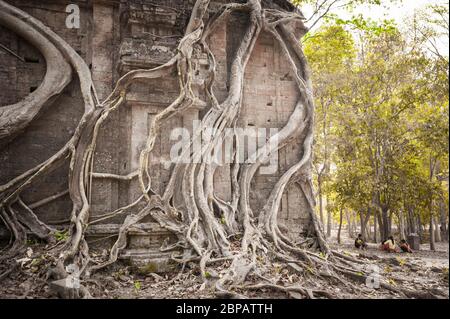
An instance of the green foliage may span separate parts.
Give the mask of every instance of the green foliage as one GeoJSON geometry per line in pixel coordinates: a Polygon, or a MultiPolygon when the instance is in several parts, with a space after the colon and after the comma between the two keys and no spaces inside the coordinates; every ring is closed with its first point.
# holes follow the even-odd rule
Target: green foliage
{"type": "Polygon", "coordinates": [[[69,234],[68,231],[56,231],[54,234],[55,239],[59,242],[64,241],[65,241],[69,238],[69,234]]]}
{"type": "Polygon", "coordinates": [[[380,6],[384,6],[395,3],[401,3],[403,0],[319,0],[292,0],[291,2],[301,8],[308,5],[312,10],[312,15],[306,18],[307,26],[311,28],[315,26],[319,21],[323,21],[326,23],[333,23],[339,25],[344,25],[356,28],[362,30],[370,30],[380,33],[392,29],[392,21],[387,20],[380,23],[363,18],[362,15],[354,15],[349,19],[343,19],[335,12],[344,12],[352,14],[356,8],[363,5],[377,10],[380,6]]]}
{"type": "Polygon", "coordinates": [[[158,269],[157,263],[156,265],[154,262],[149,262],[143,266],[138,268],[138,272],[141,274],[145,275],[158,272],[157,271],[158,269]]]}
{"type": "Polygon", "coordinates": [[[342,19],[336,16],[332,15],[328,16],[328,20],[334,20],[337,25],[348,26],[352,27],[354,29],[371,33],[377,36],[384,34],[395,33],[397,30],[397,26],[393,20],[389,20],[375,21],[371,19],[364,18],[362,14],[359,14],[354,16],[349,19],[342,19]]]}
{"type": "Polygon", "coordinates": [[[324,74],[318,71],[320,70],[326,74],[324,75],[332,75],[332,74],[345,71],[345,66],[350,64],[356,56],[356,52],[354,42],[352,35],[339,25],[330,25],[321,29],[311,37],[305,46],[305,53],[308,57],[309,61],[317,76],[324,74]]]}
{"type": "Polygon", "coordinates": [[[139,281],[134,281],[134,287],[136,291],[138,291],[142,289],[142,283],[139,281]]]}
{"type": "Polygon", "coordinates": [[[33,238],[29,239],[27,239],[27,242],[26,242],[28,246],[31,246],[39,244],[39,241],[33,238]]]}
{"type": "Polygon", "coordinates": [[[208,279],[212,277],[211,272],[210,274],[207,270],[204,274],[204,276],[207,280],[208,279]]]}
{"type": "MultiPolygon", "coordinates": [[[[383,207],[396,216],[411,208],[425,220],[439,209],[437,201],[444,201],[448,208],[448,185],[444,181],[448,174],[449,100],[448,89],[448,57],[430,52],[430,32],[425,36],[418,36],[412,39],[407,30],[400,31],[391,20],[378,23],[357,16],[349,20],[343,20],[329,14],[329,22],[308,37],[304,43],[305,51],[312,69],[316,101],[316,114],[315,167],[317,180],[329,201],[328,209],[336,213],[342,208],[360,212],[383,207]]],[[[426,14],[417,17],[410,23],[413,29],[421,26],[426,30],[442,30],[440,16],[449,10],[442,7],[428,7],[436,14],[426,14]]]]}

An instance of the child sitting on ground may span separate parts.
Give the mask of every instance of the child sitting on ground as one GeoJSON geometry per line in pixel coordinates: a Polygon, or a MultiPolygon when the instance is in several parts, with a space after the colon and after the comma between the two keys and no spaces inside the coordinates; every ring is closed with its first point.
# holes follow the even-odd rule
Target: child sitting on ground
{"type": "Polygon", "coordinates": [[[367,245],[362,236],[362,234],[359,234],[355,241],[355,247],[358,249],[363,249],[363,250],[367,248],[367,245]]]}
{"type": "Polygon", "coordinates": [[[413,252],[411,248],[410,249],[410,245],[405,241],[407,240],[402,239],[400,243],[400,248],[403,252],[407,253],[411,253],[413,252]]]}
{"type": "Polygon", "coordinates": [[[381,246],[381,250],[386,251],[390,253],[392,252],[396,252],[397,251],[396,248],[395,240],[394,240],[393,236],[390,236],[387,240],[383,242],[381,246]]]}

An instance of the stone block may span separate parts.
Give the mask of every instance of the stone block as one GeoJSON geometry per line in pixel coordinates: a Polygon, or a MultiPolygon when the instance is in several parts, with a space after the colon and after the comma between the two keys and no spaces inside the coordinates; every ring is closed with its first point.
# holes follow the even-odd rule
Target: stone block
{"type": "MultiPolygon", "coordinates": [[[[27,1],[30,12],[60,35],[83,56],[92,69],[95,86],[101,101],[110,93],[115,79],[132,69],[147,69],[166,63],[176,52],[177,44],[187,23],[185,14],[176,13],[189,11],[192,1],[152,1],[165,5],[156,6],[150,1],[87,1],[82,4],[82,15],[90,18],[83,19],[80,30],[68,30],[64,27],[65,5],[52,1],[37,2],[27,1]]],[[[151,80],[129,87],[126,103],[106,120],[99,133],[94,165],[95,172],[126,175],[138,168],[140,152],[145,144],[152,118],[171,103],[179,94],[179,82],[174,74],[163,79],[151,80]]],[[[283,56],[271,35],[263,32],[258,40],[246,69],[243,104],[238,123],[244,129],[249,123],[256,127],[282,127],[294,109],[298,93],[290,72],[292,68],[283,56]]],[[[83,111],[83,103],[80,97],[78,82],[74,80],[54,104],[5,150],[0,150],[1,169],[0,182],[5,182],[46,159],[61,147],[71,137],[83,111]]],[[[28,95],[31,88],[39,85],[45,73],[45,64],[39,52],[19,39],[13,32],[0,28],[0,42],[15,52],[39,62],[18,63],[16,58],[0,50],[0,81],[3,85],[0,94],[0,106],[14,103],[28,95]]],[[[246,24],[237,14],[231,18],[228,24],[218,27],[208,40],[217,63],[215,93],[220,103],[227,98],[229,84],[228,71],[246,24]]],[[[162,271],[170,268],[165,263],[171,258],[158,250],[165,239],[173,240],[167,231],[141,225],[130,232],[129,245],[120,258],[134,260],[147,270],[162,271]]],[[[93,180],[92,217],[130,203],[139,195],[137,181],[93,180]]],[[[162,192],[169,179],[169,172],[160,162],[168,158],[173,143],[167,139],[174,127],[191,127],[190,120],[205,113],[201,109],[183,118],[178,116],[165,121],[150,158],[152,183],[156,191],[162,192]]],[[[278,177],[297,161],[302,146],[280,150],[279,171],[269,176],[255,176],[250,202],[256,214],[269,195],[278,177]]],[[[67,167],[62,167],[47,177],[38,187],[24,194],[24,201],[33,202],[67,189],[67,167]]],[[[299,215],[306,203],[298,189],[288,189],[283,196],[280,220],[302,224],[308,217],[299,215]]],[[[71,206],[68,196],[36,210],[46,220],[60,220],[69,217],[71,206]]],[[[226,201],[231,197],[230,166],[226,165],[217,169],[214,182],[220,197],[226,201]]],[[[116,226],[104,225],[103,229],[88,227],[88,238],[99,238],[99,234],[114,234],[122,217],[113,220],[116,226]]],[[[203,54],[195,64],[200,72],[206,72],[205,57],[203,54]]],[[[211,4],[211,11],[217,10],[225,1],[214,0],[211,4]]],[[[56,282],[54,286],[64,292],[66,288],[64,282],[56,282]]]]}

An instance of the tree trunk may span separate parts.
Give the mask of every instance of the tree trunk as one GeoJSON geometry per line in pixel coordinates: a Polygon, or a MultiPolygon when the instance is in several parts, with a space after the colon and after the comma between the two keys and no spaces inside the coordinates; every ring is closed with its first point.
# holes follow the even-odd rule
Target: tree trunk
{"type": "Polygon", "coordinates": [[[441,236],[441,229],[437,218],[435,217],[433,217],[434,221],[433,221],[435,229],[435,242],[440,242],[442,241],[441,236]]]}
{"type": "Polygon", "coordinates": [[[319,175],[318,182],[318,188],[319,202],[319,206],[320,220],[322,224],[322,226],[323,228],[325,224],[324,223],[323,206],[323,202],[322,187],[321,177],[319,175]]]}
{"type": "Polygon", "coordinates": [[[399,226],[398,224],[401,239],[406,239],[405,225],[403,212],[401,211],[400,210],[399,217],[399,226]]]}
{"type": "Polygon", "coordinates": [[[327,237],[331,237],[333,223],[332,225],[332,214],[329,210],[327,213],[327,237]]]}
{"type": "Polygon", "coordinates": [[[379,240],[382,241],[383,241],[385,237],[383,224],[383,220],[382,215],[378,209],[376,211],[376,215],[378,224],[378,228],[380,237],[379,240]]]}
{"type": "Polygon", "coordinates": [[[380,237],[379,240],[382,241],[384,240],[385,236],[383,224],[383,220],[382,215],[380,212],[377,212],[377,217],[379,233],[380,237]]]}
{"type": "Polygon", "coordinates": [[[327,237],[331,237],[331,231],[333,224],[333,217],[332,219],[333,215],[332,217],[331,212],[330,210],[327,210],[327,237]]]}
{"type": "Polygon", "coordinates": [[[408,235],[412,233],[412,228],[411,217],[409,211],[407,211],[406,220],[406,234],[408,235]]]}
{"type": "Polygon", "coordinates": [[[382,231],[381,235],[382,237],[382,241],[386,240],[390,235],[391,234],[389,224],[389,218],[388,214],[389,210],[387,207],[383,207],[382,209],[381,220],[382,218],[382,223],[380,223],[380,230],[382,231]]]}
{"type": "Polygon", "coordinates": [[[341,234],[343,219],[343,211],[341,207],[340,212],[340,214],[339,225],[337,239],[338,244],[341,244],[341,234]]]}
{"type": "MultiPolygon", "coordinates": [[[[389,211],[388,214],[388,233],[389,235],[393,235],[393,213],[389,211]]],[[[398,232],[398,229],[397,230],[398,232]]]]}
{"type": "Polygon", "coordinates": [[[373,238],[375,243],[377,243],[378,240],[377,235],[378,230],[377,227],[377,214],[376,210],[373,217],[374,221],[374,236],[373,238]]]}
{"type": "Polygon", "coordinates": [[[371,237],[370,227],[370,223],[367,228],[366,226],[365,233],[365,239],[368,241],[370,241],[371,237]]]}
{"type": "Polygon", "coordinates": [[[364,239],[365,235],[365,231],[364,218],[364,214],[361,212],[359,213],[360,217],[360,233],[363,237],[364,239]]]}
{"type": "Polygon", "coordinates": [[[448,237],[447,218],[447,212],[445,208],[445,203],[444,205],[443,201],[440,201],[440,213],[441,211],[440,218],[440,222],[441,226],[440,230],[441,238],[442,241],[448,242],[448,237]]]}
{"type": "Polygon", "coordinates": [[[435,240],[434,223],[434,217],[432,214],[430,217],[429,233],[430,235],[430,249],[431,251],[435,251],[435,240]]]}
{"type": "Polygon", "coordinates": [[[327,237],[331,237],[332,225],[332,213],[330,209],[328,209],[328,197],[326,197],[327,209],[327,237]]]}
{"type": "MultiPolygon", "coordinates": [[[[435,239],[434,222],[433,205],[434,201],[433,194],[431,191],[430,193],[429,209],[430,215],[430,225],[429,229],[430,237],[430,250],[435,251],[435,239]]],[[[434,177],[434,174],[436,166],[436,162],[430,154],[430,175],[429,179],[431,183],[432,182],[434,177]]]]}
{"type": "Polygon", "coordinates": [[[367,225],[370,218],[370,214],[371,212],[370,208],[369,208],[366,215],[362,212],[360,212],[360,232],[364,239],[365,240],[366,240],[370,237],[367,236],[367,225]]]}
{"type": "Polygon", "coordinates": [[[354,237],[353,230],[353,226],[351,216],[349,211],[346,211],[345,214],[347,222],[348,237],[352,238],[354,237]]]}
{"type": "Polygon", "coordinates": [[[352,234],[352,238],[356,238],[357,227],[356,222],[356,216],[353,216],[353,214],[351,214],[351,226],[352,224],[351,230],[352,234]]]}
{"type": "Polygon", "coordinates": [[[62,53],[52,41],[35,29],[30,27],[26,21],[19,20],[2,8],[0,11],[0,24],[13,31],[23,39],[36,48],[43,56],[46,62],[46,72],[45,77],[41,84],[37,89],[30,93],[28,97],[14,104],[1,106],[0,111],[0,148],[8,143],[27,128],[45,109],[51,106],[55,99],[71,81],[72,77],[72,69],[62,53]]]}
{"type": "Polygon", "coordinates": [[[413,233],[417,234],[417,232],[416,221],[415,221],[413,208],[408,208],[408,218],[409,228],[408,232],[409,234],[413,233]]]}
{"type": "Polygon", "coordinates": [[[445,237],[447,242],[449,242],[449,231],[450,229],[449,222],[447,222],[446,229],[446,235],[445,237]]]}
{"type": "Polygon", "coordinates": [[[417,218],[417,224],[418,234],[420,238],[421,242],[423,242],[424,226],[422,222],[422,219],[420,215],[418,215],[417,218]]]}

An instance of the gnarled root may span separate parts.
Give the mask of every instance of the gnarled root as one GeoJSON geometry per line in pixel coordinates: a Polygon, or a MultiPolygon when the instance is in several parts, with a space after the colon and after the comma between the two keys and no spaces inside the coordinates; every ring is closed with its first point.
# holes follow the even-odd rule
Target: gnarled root
{"type": "MultiPolygon", "coordinates": [[[[311,179],[311,165],[314,119],[314,108],[311,83],[306,60],[298,41],[289,29],[292,21],[306,30],[300,17],[294,13],[262,8],[261,0],[249,0],[243,4],[231,3],[225,5],[204,23],[210,0],[197,0],[184,36],[179,43],[177,54],[165,64],[150,70],[134,70],[120,78],[114,89],[104,102],[98,102],[89,69],[84,62],[68,44],[48,28],[34,18],[0,0],[0,22],[11,28],[20,25],[19,33],[42,52],[47,62],[51,88],[44,82],[31,104],[27,99],[7,108],[11,113],[1,113],[0,121],[0,142],[11,138],[18,130],[9,128],[14,112],[20,112],[25,106],[30,108],[26,119],[17,119],[17,128],[24,129],[44,104],[61,91],[70,79],[72,71],[78,76],[85,107],[81,120],[71,139],[52,157],[0,187],[0,212],[2,222],[8,227],[13,237],[7,251],[0,256],[0,261],[24,251],[28,233],[50,242],[55,230],[42,223],[32,210],[42,204],[68,194],[73,202],[69,238],[65,244],[53,245],[49,251],[53,266],[46,277],[56,280],[68,278],[68,265],[76,265],[79,271],[76,275],[85,280],[97,271],[114,263],[127,244],[128,231],[134,225],[149,216],[178,237],[178,243],[160,248],[164,251],[183,249],[182,256],[172,256],[185,270],[187,262],[199,262],[203,286],[215,290],[219,297],[245,298],[247,292],[267,289],[281,291],[294,298],[333,298],[339,296],[323,288],[337,282],[348,292],[362,291],[358,284],[367,280],[366,262],[331,251],[328,245],[314,211],[315,204],[311,179]],[[284,56],[291,66],[299,97],[294,110],[285,126],[243,164],[236,163],[231,166],[232,199],[230,203],[223,201],[214,189],[214,175],[218,165],[199,159],[210,158],[222,145],[226,128],[235,128],[242,106],[245,69],[262,29],[272,35],[281,48],[284,56]],[[99,130],[107,117],[122,104],[128,89],[133,82],[169,76],[175,69],[178,73],[180,93],[173,103],[154,117],[140,161],[140,170],[126,176],[92,173],[92,162],[99,130]],[[183,155],[191,159],[189,164],[177,163],[173,165],[170,179],[162,195],[152,188],[149,159],[161,126],[168,119],[195,106],[210,106],[190,141],[191,145],[212,128],[214,134],[206,145],[191,152],[188,147],[183,155]],[[225,22],[235,11],[248,15],[248,21],[235,54],[231,61],[229,91],[225,100],[219,104],[212,88],[215,81],[216,60],[209,46],[209,38],[217,27],[225,22]],[[249,200],[252,181],[258,169],[269,161],[272,155],[297,140],[302,141],[302,158],[290,167],[275,184],[261,211],[253,213],[249,200]],[[138,177],[141,195],[136,201],[115,211],[90,219],[90,195],[92,178],[128,180],[138,177]],[[307,201],[306,209],[311,221],[309,239],[302,245],[295,245],[278,223],[278,214],[282,195],[291,183],[296,183],[307,201]],[[87,227],[122,214],[128,214],[107,259],[97,265],[92,262],[85,236],[87,227]],[[70,160],[69,189],[34,204],[25,204],[20,197],[22,192],[66,160],[70,160]],[[199,54],[207,55],[209,62],[203,88],[209,101],[201,101],[193,86],[196,75],[193,65],[199,54]],[[53,74],[54,68],[58,68],[58,75],[53,74]],[[54,56],[54,65],[48,62],[54,56]]],[[[82,284],[79,289],[62,292],[61,297],[71,298],[90,297],[89,293],[82,284]]],[[[383,281],[381,287],[407,297],[421,297],[410,291],[398,289],[383,281]]],[[[239,157],[238,143],[234,143],[235,148],[233,156],[239,157]]]]}

